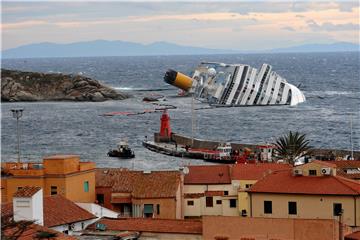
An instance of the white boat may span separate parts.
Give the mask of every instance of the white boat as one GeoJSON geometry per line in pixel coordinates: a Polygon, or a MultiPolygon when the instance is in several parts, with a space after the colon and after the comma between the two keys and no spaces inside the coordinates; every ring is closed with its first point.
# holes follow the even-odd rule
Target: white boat
{"type": "Polygon", "coordinates": [[[195,98],[215,106],[255,106],[278,105],[289,105],[293,106],[306,100],[304,94],[295,86],[289,83],[282,77],[272,70],[272,66],[268,64],[263,64],[260,70],[243,64],[229,64],[214,62],[202,62],[195,70],[194,74],[191,78],[179,72],[172,70],[168,70],[164,77],[165,82],[178,87],[186,92],[192,93],[195,98]]]}

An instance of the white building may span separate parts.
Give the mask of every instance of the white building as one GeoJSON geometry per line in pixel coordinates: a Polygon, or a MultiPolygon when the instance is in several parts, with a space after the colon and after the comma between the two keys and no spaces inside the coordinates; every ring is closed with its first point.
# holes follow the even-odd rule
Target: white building
{"type": "Polygon", "coordinates": [[[93,214],[80,207],[73,202],[60,195],[56,195],[45,197],[43,197],[43,190],[39,187],[31,187],[27,186],[18,190],[14,195],[12,206],[13,214],[15,221],[24,220],[33,220],[38,224],[57,231],[71,235],[75,231],[80,231],[84,229],[89,225],[95,222],[98,218],[93,214]]]}

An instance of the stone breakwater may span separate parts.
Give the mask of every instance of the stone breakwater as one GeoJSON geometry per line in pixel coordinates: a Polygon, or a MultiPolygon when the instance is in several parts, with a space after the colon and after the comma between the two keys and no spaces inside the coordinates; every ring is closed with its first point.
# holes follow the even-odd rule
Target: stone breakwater
{"type": "Polygon", "coordinates": [[[103,85],[96,80],[84,76],[76,75],[69,75],[53,73],[26,72],[11,70],[1,69],[1,101],[95,101],[97,102],[109,100],[121,100],[129,97],[126,94],[120,93],[109,87],[103,85]]]}

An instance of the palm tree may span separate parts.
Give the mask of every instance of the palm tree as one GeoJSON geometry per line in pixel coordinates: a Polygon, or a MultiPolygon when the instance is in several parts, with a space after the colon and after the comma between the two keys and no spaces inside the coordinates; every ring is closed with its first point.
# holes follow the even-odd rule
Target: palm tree
{"type": "Polygon", "coordinates": [[[305,134],[301,134],[298,132],[294,132],[294,134],[291,130],[288,134],[278,138],[275,143],[274,142],[275,147],[274,151],[277,157],[286,161],[289,163],[294,164],[295,159],[298,158],[302,157],[309,153],[311,149],[309,145],[309,140],[306,139],[306,135],[305,134]]]}

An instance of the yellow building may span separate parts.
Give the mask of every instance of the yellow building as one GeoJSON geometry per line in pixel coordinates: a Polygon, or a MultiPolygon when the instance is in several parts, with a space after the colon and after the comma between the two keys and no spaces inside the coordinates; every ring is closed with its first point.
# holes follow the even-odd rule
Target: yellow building
{"type": "Polygon", "coordinates": [[[360,184],[355,181],[338,176],[336,176],[335,166],[322,162],[316,161],[311,163],[298,166],[291,170],[278,171],[268,175],[256,183],[247,191],[249,202],[249,217],[290,218],[315,219],[334,219],[342,222],[349,226],[355,227],[360,225],[360,184]]]}
{"type": "Polygon", "coordinates": [[[189,173],[184,178],[184,218],[199,218],[205,215],[222,216],[238,216],[239,214],[237,207],[238,206],[237,195],[237,189],[233,187],[231,183],[230,170],[230,165],[210,165],[206,166],[189,166],[189,173]]]}
{"type": "Polygon", "coordinates": [[[95,163],[91,162],[80,162],[80,157],[76,155],[55,155],[53,156],[45,157],[42,163],[22,163],[6,162],[2,163],[2,169],[3,173],[1,179],[1,199],[2,203],[12,201],[12,197],[15,192],[25,186],[37,186],[42,188],[44,192],[44,196],[47,196],[59,194],[75,202],[95,202],[95,163]]]}
{"type": "Polygon", "coordinates": [[[266,163],[259,163],[255,164],[238,164],[234,165],[231,169],[231,178],[232,186],[236,188],[238,192],[237,191],[238,197],[238,209],[240,216],[247,217],[250,210],[249,199],[248,195],[246,191],[251,188],[253,184],[254,184],[259,180],[263,178],[267,175],[280,170],[291,169],[291,166],[288,164],[266,163]]]}

